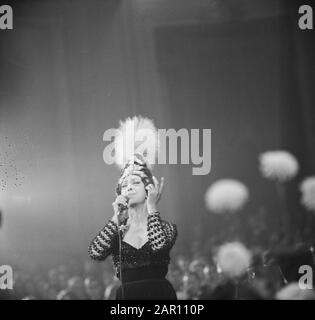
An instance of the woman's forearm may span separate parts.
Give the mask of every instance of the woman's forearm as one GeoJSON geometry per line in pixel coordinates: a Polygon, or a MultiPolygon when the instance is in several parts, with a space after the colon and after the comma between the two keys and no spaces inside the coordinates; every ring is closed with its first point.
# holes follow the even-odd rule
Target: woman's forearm
{"type": "Polygon", "coordinates": [[[113,246],[113,242],[114,238],[118,235],[118,228],[116,224],[111,220],[110,220],[98,234],[92,241],[88,249],[89,255],[93,260],[103,261],[104,260],[112,253],[113,246]]]}
{"type": "Polygon", "coordinates": [[[161,219],[159,212],[149,213],[148,220],[148,239],[153,251],[156,251],[164,249],[171,249],[176,239],[177,235],[177,230],[176,225],[163,221],[161,219]]]}

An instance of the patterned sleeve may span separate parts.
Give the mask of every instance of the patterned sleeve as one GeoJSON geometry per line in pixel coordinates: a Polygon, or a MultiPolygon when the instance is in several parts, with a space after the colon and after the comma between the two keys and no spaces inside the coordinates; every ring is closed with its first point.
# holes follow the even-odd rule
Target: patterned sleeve
{"type": "Polygon", "coordinates": [[[89,247],[88,252],[90,257],[94,260],[102,261],[106,259],[112,252],[113,246],[113,242],[114,238],[118,235],[118,228],[116,224],[112,221],[110,220],[98,234],[92,241],[89,247]]]}
{"type": "Polygon", "coordinates": [[[177,229],[176,225],[165,221],[162,221],[159,213],[149,214],[148,221],[148,239],[150,244],[153,251],[166,250],[170,250],[173,246],[176,240],[177,236],[177,229]]]}

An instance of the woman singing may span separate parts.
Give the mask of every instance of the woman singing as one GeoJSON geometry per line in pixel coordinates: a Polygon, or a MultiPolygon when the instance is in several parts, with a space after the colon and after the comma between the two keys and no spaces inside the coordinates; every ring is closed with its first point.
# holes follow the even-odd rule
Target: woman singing
{"type": "Polygon", "coordinates": [[[139,300],[148,299],[176,299],[176,293],[169,281],[165,279],[170,259],[169,253],[175,242],[177,235],[176,225],[172,224],[161,219],[160,213],[157,209],[157,204],[163,191],[164,179],[160,182],[154,177],[141,156],[136,154],[133,160],[127,163],[123,170],[116,189],[117,198],[113,204],[114,214],[112,218],[92,241],[89,248],[89,254],[92,259],[102,261],[112,254],[116,275],[123,283],[117,291],[116,299],[135,299],[139,300]],[[121,234],[121,241],[119,241],[119,228],[121,224],[126,224],[121,234]]]}

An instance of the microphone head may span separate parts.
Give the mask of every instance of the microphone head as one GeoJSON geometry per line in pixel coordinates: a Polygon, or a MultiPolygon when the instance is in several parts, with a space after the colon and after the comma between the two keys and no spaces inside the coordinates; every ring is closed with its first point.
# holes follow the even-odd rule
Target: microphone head
{"type": "Polygon", "coordinates": [[[128,203],[130,199],[127,195],[125,196],[127,203],[128,203]]]}
{"type": "Polygon", "coordinates": [[[128,207],[122,204],[118,204],[118,207],[120,212],[127,209],[128,207]]]}
{"type": "Polygon", "coordinates": [[[126,225],[127,221],[129,217],[128,212],[128,206],[129,198],[125,196],[127,204],[128,205],[118,204],[119,212],[119,225],[126,225]]]}
{"type": "Polygon", "coordinates": [[[119,205],[118,203],[118,206],[121,213],[123,210],[127,210],[128,208],[129,197],[125,195],[124,196],[126,200],[127,204],[128,205],[124,205],[120,203],[119,205]]]}
{"type": "Polygon", "coordinates": [[[127,195],[123,194],[122,195],[125,199],[127,203],[127,205],[130,199],[127,195]]]}

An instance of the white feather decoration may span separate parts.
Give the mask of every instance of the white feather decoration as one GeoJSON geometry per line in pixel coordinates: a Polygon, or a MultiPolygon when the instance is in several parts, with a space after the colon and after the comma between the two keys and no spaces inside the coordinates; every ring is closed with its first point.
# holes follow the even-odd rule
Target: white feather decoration
{"type": "Polygon", "coordinates": [[[313,176],[311,177],[305,178],[300,185],[300,190],[302,193],[302,197],[301,202],[307,209],[311,210],[315,210],[315,176],[313,176]]]}
{"type": "Polygon", "coordinates": [[[247,187],[241,182],[236,180],[230,179],[222,179],[217,181],[210,186],[206,192],[205,196],[205,200],[207,209],[214,212],[219,214],[227,212],[234,212],[242,209],[245,204],[249,198],[249,192],[247,187]]]}
{"type": "Polygon", "coordinates": [[[301,289],[298,283],[297,282],[293,282],[284,287],[277,292],[275,298],[278,300],[315,300],[315,295],[314,290],[308,289],[301,289]]]}
{"type": "Polygon", "coordinates": [[[158,132],[152,120],[139,116],[135,116],[132,118],[128,118],[124,121],[120,121],[120,126],[115,137],[114,143],[115,151],[115,162],[119,168],[123,168],[129,161],[133,160],[136,153],[140,154],[144,159],[148,167],[151,169],[156,162],[158,155],[160,144],[158,132]]]}
{"type": "Polygon", "coordinates": [[[242,243],[238,242],[230,242],[232,243],[227,243],[221,246],[218,250],[216,258],[217,265],[219,270],[223,273],[230,277],[235,277],[243,275],[248,269],[251,263],[252,257],[251,253],[242,243]]]}
{"type": "Polygon", "coordinates": [[[279,151],[269,151],[262,153],[259,157],[260,166],[260,170],[262,174],[265,178],[273,180],[277,180],[283,182],[287,181],[293,178],[297,173],[299,169],[299,165],[297,160],[293,155],[286,151],[277,150],[279,151]]]}

